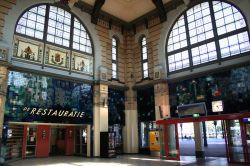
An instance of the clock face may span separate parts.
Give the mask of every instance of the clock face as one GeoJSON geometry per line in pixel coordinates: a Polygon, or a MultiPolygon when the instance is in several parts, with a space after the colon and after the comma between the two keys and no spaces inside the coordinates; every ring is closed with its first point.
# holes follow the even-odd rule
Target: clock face
{"type": "Polygon", "coordinates": [[[215,112],[222,112],[223,110],[223,103],[220,99],[220,101],[213,101],[212,104],[212,111],[215,112]]]}

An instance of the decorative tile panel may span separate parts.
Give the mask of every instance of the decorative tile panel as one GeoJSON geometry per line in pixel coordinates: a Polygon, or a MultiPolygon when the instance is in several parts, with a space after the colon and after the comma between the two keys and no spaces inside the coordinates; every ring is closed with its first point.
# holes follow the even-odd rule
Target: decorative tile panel
{"type": "Polygon", "coordinates": [[[31,61],[36,63],[40,63],[42,62],[43,52],[43,47],[44,47],[43,43],[38,42],[33,40],[27,39],[17,36],[15,36],[14,40],[14,44],[13,57],[19,58],[27,61],[31,61]]]}
{"type": "Polygon", "coordinates": [[[45,64],[51,66],[58,68],[60,68],[69,69],[70,59],[70,52],[67,50],[59,48],[54,46],[48,45],[46,45],[45,60],[45,64]]]}
{"type": "Polygon", "coordinates": [[[74,52],[72,52],[72,59],[71,61],[72,71],[80,72],[83,73],[93,75],[93,57],[91,56],[86,55],[74,52]]]}

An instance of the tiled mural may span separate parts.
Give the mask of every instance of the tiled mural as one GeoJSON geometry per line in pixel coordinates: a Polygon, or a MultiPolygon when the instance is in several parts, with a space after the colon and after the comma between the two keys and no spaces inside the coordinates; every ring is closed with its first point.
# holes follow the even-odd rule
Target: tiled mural
{"type": "Polygon", "coordinates": [[[42,63],[43,49],[43,43],[40,43],[36,41],[24,39],[20,37],[15,36],[14,43],[14,47],[13,56],[23,60],[30,61],[38,63],[42,63]]]}
{"type": "MultiPolygon", "coordinates": [[[[50,67],[62,69],[83,74],[93,75],[93,56],[82,54],[84,53],[74,52],[67,49],[66,49],[51,45],[47,44],[44,45],[42,42],[38,42],[30,39],[20,37],[20,36],[15,35],[14,40],[14,46],[13,55],[14,59],[18,61],[22,60],[27,61],[38,63],[45,66],[50,67]],[[45,51],[43,52],[44,48],[45,46],[45,51]],[[44,61],[43,63],[43,59],[44,57],[44,61]]],[[[4,56],[3,52],[4,51],[0,52],[0,58],[4,56]]]]}
{"type": "Polygon", "coordinates": [[[93,57],[86,55],[81,54],[74,52],[72,54],[72,70],[74,71],[81,72],[92,75],[93,73],[93,57]]]}
{"type": "Polygon", "coordinates": [[[69,51],[62,49],[58,49],[58,48],[53,46],[47,45],[46,48],[45,60],[45,64],[48,65],[55,67],[65,68],[69,69],[69,62],[70,58],[69,60],[70,54],[69,56],[69,51]]]}

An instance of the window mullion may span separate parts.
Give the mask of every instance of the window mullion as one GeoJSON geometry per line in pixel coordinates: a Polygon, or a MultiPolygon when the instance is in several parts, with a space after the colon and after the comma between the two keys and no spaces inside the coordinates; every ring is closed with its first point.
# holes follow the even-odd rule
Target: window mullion
{"type": "Polygon", "coordinates": [[[188,24],[187,15],[185,11],[184,16],[185,27],[187,39],[187,47],[189,58],[189,63],[192,71],[193,64],[192,57],[191,49],[190,38],[190,36],[188,26],[188,24]]]}
{"type": "Polygon", "coordinates": [[[217,30],[215,17],[214,12],[213,5],[212,1],[209,1],[209,5],[211,20],[212,25],[214,34],[214,40],[216,48],[217,55],[217,59],[219,62],[220,64],[221,60],[221,54],[219,42],[219,38],[217,30]]]}
{"type": "MultiPolygon", "coordinates": [[[[69,43],[70,41],[69,46],[69,47],[72,51],[73,47],[73,37],[74,23],[74,17],[72,14],[71,18],[71,22],[70,31],[70,38],[69,43]]],[[[80,45],[79,46],[80,48],[80,45]]]]}
{"type": "Polygon", "coordinates": [[[50,6],[48,5],[46,5],[46,10],[45,19],[44,32],[43,36],[44,34],[43,39],[43,41],[46,42],[47,40],[48,27],[49,15],[50,6]]]}
{"type": "MultiPolygon", "coordinates": [[[[43,41],[44,45],[46,44],[47,40],[48,26],[49,14],[50,6],[48,5],[46,5],[45,21],[43,36],[43,41]]],[[[45,60],[44,56],[42,60],[42,68],[44,68],[45,60]]],[[[45,47],[46,49],[45,45],[43,48],[43,53],[45,53],[45,47]]]]}

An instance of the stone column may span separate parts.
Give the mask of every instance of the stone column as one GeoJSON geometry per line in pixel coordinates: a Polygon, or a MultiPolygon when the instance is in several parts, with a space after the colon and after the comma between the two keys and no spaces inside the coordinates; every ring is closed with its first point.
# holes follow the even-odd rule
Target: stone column
{"type": "Polygon", "coordinates": [[[202,122],[195,122],[193,123],[194,129],[194,133],[195,149],[195,153],[197,158],[204,158],[205,156],[203,142],[202,126],[202,122]]]}
{"type": "Polygon", "coordinates": [[[94,144],[93,151],[94,149],[93,155],[97,157],[98,156],[100,156],[100,132],[108,132],[108,107],[107,103],[108,101],[108,85],[100,84],[98,85],[94,85],[94,99],[93,118],[94,137],[94,144]]]}
{"type": "Polygon", "coordinates": [[[125,99],[126,97],[125,106],[125,125],[123,128],[123,145],[124,153],[138,153],[138,120],[137,111],[136,92],[130,88],[129,90],[125,92],[125,99]]]}
{"type": "Polygon", "coordinates": [[[8,77],[8,71],[7,67],[3,66],[0,66],[0,140],[2,140],[2,134],[4,118],[5,105],[7,89],[8,77]]]}
{"type": "Polygon", "coordinates": [[[155,113],[156,121],[165,118],[170,118],[171,114],[170,113],[169,94],[168,84],[166,83],[158,83],[154,85],[155,104],[155,113]]]}

